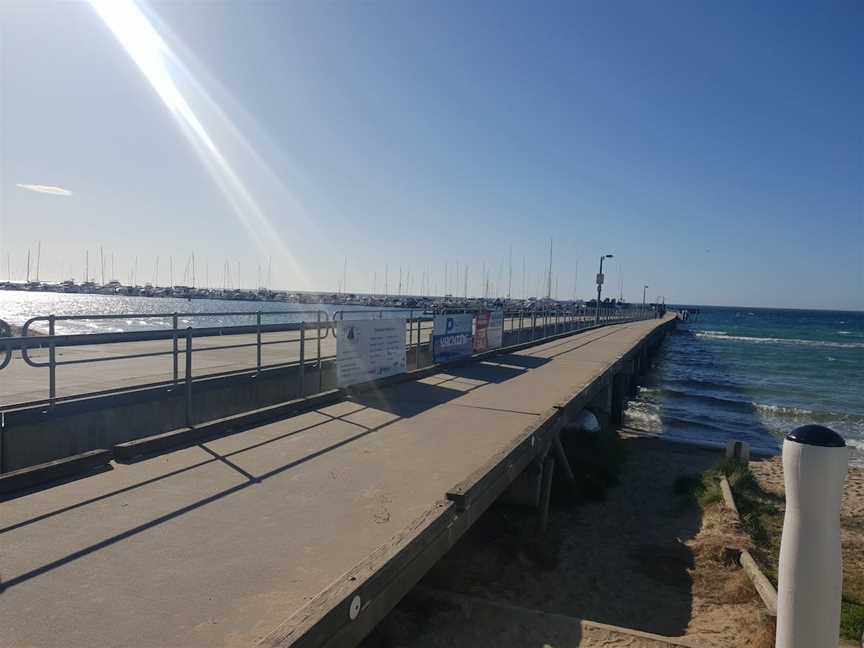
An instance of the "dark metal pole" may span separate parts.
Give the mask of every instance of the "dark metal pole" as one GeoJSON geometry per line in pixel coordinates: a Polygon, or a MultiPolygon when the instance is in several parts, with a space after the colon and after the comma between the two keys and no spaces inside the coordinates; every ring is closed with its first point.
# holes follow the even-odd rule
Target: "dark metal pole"
{"type": "Polygon", "coordinates": [[[261,354],[262,350],[261,343],[261,311],[259,310],[256,314],[256,373],[260,373],[261,369],[261,354]]]}
{"type": "Polygon", "coordinates": [[[417,344],[415,358],[415,368],[418,369],[420,368],[420,355],[421,333],[422,321],[421,316],[418,316],[417,321],[417,344]]]}
{"type": "Polygon", "coordinates": [[[300,348],[299,371],[299,382],[298,389],[300,398],[305,397],[305,339],[306,323],[304,319],[301,323],[300,334],[300,348]]]}
{"type": "Polygon", "coordinates": [[[599,273],[597,279],[597,303],[595,323],[599,325],[600,321],[600,307],[601,299],[602,283],[601,283],[603,271],[603,263],[605,256],[600,256],[600,262],[599,273]]]}
{"type": "Polygon", "coordinates": [[[318,378],[318,391],[319,393],[323,391],[323,374],[321,358],[321,311],[319,310],[316,315],[317,321],[317,333],[316,337],[317,343],[317,356],[318,378]]]}
{"type": "Polygon", "coordinates": [[[49,334],[51,338],[49,345],[49,406],[52,410],[55,406],[56,392],[56,362],[55,343],[54,339],[55,333],[55,315],[49,315],[49,334]]]}
{"type": "Polygon", "coordinates": [[[173,331],[172,335],[173,375],[173,384],[176,386],[178,379],[178,316],[176,312],[172,316],[172,323],[173,331]]]}
{"type": "Polygon", "coordinates": [[[186,336],[185,363],[185,391],[186,413],[186,425],[191,427],[192,423],[192,332],[191,327],[187,327],[186,336]]]}
{"type": "Polygon", "coordinates": [[[646,294],[648,286],[649,285],[644,285],[643,288],[643,293],[642,312],[642,316],[644,319],[645,314],[646,302],[646,294]]]}

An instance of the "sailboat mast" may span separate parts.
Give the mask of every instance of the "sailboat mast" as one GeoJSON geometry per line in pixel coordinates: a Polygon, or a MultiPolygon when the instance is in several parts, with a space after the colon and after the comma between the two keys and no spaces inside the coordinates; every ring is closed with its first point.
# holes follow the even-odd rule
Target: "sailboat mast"
{"type": "Polygon", "coordinates": [[[507,299],[509,300],[511,299],[512,289],[512,242],[509,247],[508,266],[508,286],[507,299]]]}

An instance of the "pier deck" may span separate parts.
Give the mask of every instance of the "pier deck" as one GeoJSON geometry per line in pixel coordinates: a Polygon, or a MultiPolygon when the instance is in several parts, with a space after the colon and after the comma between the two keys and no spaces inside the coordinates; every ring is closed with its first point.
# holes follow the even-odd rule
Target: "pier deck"
{"type": "Polygon", "coordinates": [[[530,427],[538,425],[551,408],[566,403],[613,371],[622,357],[639,348],[668,318],[600,328],[374,392],[287,419],[128,465],[113,465],[111,470],[0,503],[0,610],[2,646],[242,646],[267,645],[352,643],[363,624],[374,623],[425,570],[424,553],[443,538],[452,544],[485,507],[460,512],[445,495],[462,481],[482,479],[530,427]],[[378,599],[363,594],[356,630],[350,628],[345,600],[377,577],[378,599]]]}

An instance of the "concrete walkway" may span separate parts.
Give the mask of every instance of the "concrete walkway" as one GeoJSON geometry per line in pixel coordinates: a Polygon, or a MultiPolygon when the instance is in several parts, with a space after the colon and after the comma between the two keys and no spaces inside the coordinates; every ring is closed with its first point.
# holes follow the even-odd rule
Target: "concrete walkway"
{"type": "Polygon", "coordinates": [[[250,646],[258,642],[345,572],[383,546],[398,546],[409,527],[415,532],[436,519],[446,491],[482,467],[552,406],[571,397],[604,373],[665,320],[653,320],[602,328],[382,391],[131,465],[114,465],[112,470],[1,503],[0,528],[0,646],[76,647],[81,646],[250,646]]]}

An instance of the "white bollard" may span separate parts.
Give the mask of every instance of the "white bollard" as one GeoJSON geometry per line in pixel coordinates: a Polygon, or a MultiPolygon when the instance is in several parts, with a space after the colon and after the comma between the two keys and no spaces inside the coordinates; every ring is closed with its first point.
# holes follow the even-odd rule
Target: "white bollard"
{"type": "Polygon", "coordinates": [[[727,442],[725,454],[726,458],[734,458],[745,463],[749,462],[750,456],[750,447],[748,443],[741,441],[731,440],[727,442]]]}
{"type": "Polygon", "coordinates": [[[783,462],[786,502],[778,571],[778,599],[776,648],[837,648],[839,641],[839,628],[841,608],[842,574],[840,531],[840,508],[844,481],[848,466],[848,450],[842,437],[825,426],[809,425],[795,429],[787,435],[783,445],[783,462]]]}

